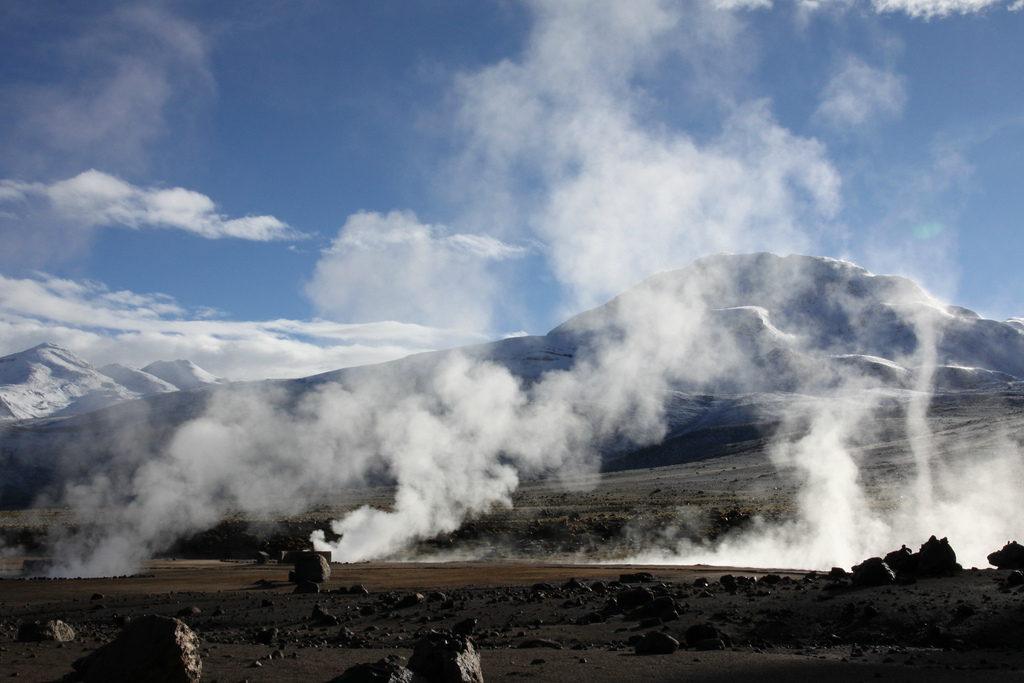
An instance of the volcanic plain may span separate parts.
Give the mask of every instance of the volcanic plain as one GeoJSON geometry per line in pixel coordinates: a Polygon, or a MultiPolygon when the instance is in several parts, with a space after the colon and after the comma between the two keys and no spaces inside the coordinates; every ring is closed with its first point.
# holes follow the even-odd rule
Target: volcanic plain
{"type": "MultiPolygon", "coordinates": [[[[739,453],[676,466],[606,474],[597,482],[527,481],[516,494],[513,507],[468,522],[456,532],[422,542],[400,561],[335,564],[317,593],[297,593],[289,580],[290,564],[254,560],[258,547],[272,557],[333,517],[364,503],[386,508],[394,492],[387,488],[353,490],[285,520],[243,520],[235,517],[180,544],[176,554],[147,562],[134,576],[60,580],[22,577],[23,556],[7,556],[0,566],[0,673],[26,681],[59,681],[72,672],[72,662],[115,638],[126,622],[147,614],[175,616],[200,636],[204,681],[331,681],[351,666],[391,657],[403,662],[423,633],[476,619],[472,632],[486,680],[587,681],[720,681],[773,680],[896,681],[1021,680],[1024,669],[1024,591],[1010,570],[968,567],[945,575],[904,579],[885,586],[854,587],[848,576],[794,569],[625,564],[653,538],[649,531],[690,519],[686,534],[711,539],[755,515],[783,518],[792,512],[795,483],[775,469],[763,453],[739,453]],[[19,642],[21,623],[61,619],[76,631],[71,642],[19,642]],[[655,630],[680,642],[672,654],[636,655],[636,641],[655,630]]],[[[24,554],[45,555],[44,526],[70,523],[65,511],[5,511],[2,520],[7,539],[34,540],[24,554]]],[[[882,457],[879,473],[907,465],[882,457]]],[[[884,486],[874,490],[876,505],[887,505],[884,486]]]]}

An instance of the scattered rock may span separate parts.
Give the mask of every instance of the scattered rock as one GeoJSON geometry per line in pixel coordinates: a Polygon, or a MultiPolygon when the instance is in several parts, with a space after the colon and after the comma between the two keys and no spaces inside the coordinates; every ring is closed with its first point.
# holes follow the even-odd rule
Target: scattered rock
{"type": "Polygon", "coordinates": [[[483,675],[480,662],[480,657],[471,638],[457,635],[447,632],[431,631],[417,643],[408,663],[408,668],[415,673],[437,683],[483,683],[483,675]]]}
{"type": "Polygon", "coordinates": [[[918,554],[918,560],[917,573],[924,575],[934,575],[949,574],[962,568],[956,561],[956,554],[945,537],[939,540],[933,535],[921,548],[918,554]]]}
{"type": "Polygon", "coordinates": [[[272,628],[263,628],[255,634],[254,639],[256,643],[270,645],[276,640],[279,632],[277,628],[270,627],[272,628]]]}
{"type": "Polygon", "coordinates": [[[712,641],[717,640],[722,642],[722,648],[712,647],[711,649],[721,649],[731,644],[731,639],[711,623],[694,624],[686,630],[685,637],[687,645],[698,649],[710,649],[705,647],[712,641]]]}
{"type": "Polygon", "coordinates": [[[544,648],[555,649],[563,649],[562,644],[554,640],[538,638],[521,641],[517,647],[520,649],[544,648]]]}
{"type": "Polygon", "coordinates": [[[637,608],[631,616],[640,619],[651,619],[649,618],[661,619],[673,612],[677,615],[680,608],[672,597],[668,596],[660,596],[649,601],[637,608]]]}
{"type": "Polygon", "coordinates": [[[616,596],[616,601],[619,608],[627,611],[652,601],[654,597],[653,593],[646,588],[627,588],[620,591],[616,596]]]}
{"type": "Polygon", "coordinates": [[[904,544],[899,550],[893,551],[885,555],[884,562],[892,571],[903,574],[913,574],[917,572],[918,562],[919,556],[915,554],[904,544]]]}
{"type": "Polygon", "coordinates": [[[639,573],[621,574],[619,580],[622,584],[630,583],[651,583],[656,580],[652,573],[646,572],[637,572],[639,573]]]}
{"type": "Polygon", "coordinates": [[[322,555],[315,553],[298,553],[295,558],[295,564],[294,574],[297,581],[307,581],[315,583],[321,583],[329,580],[331,573],[330,565],[327,560],[322,555]]]}
{"type": "Polygon", "coordinates": [[[1006,578],[1005,582],[1008,587],[1014,587],[1024,585],[1024,573],[1020,570],[1014,570],[1006,578]]]}
{"type": "Polygon", "coordinates": [[[425,600],[424,596],[419,593],[414,593],[403,596],[395,605],[395,609],[405,609],[419,604],[425,600]]]}
{"type": "Polygon", "coordinates": [[[1015,541],[1007,543],[1001,550],[992,553],[987,556],[988,562],[999,569],[1011,569],[1024,570],[1024,547],[1015,541]]]}
{"type": "Polygon", "coordinates": [[[463,636],[470,636],[478,622],[477,618],[468,618],[456,623],[451,630],[453,634],[463,636]]]}
{"type": "Polygon", "coordinates": [[[293,591],[294,594],[318,594],[320,591],[318,584],[311,581],[298,581],[293,591]]]}
{"type": "Polygon", "coordinates": [[[853,568],[852,584],[855,586],[864,587],[888,585],[894,583],[896,579],[895,574],[886,562],[881,557],[874,557],[866,560],[853,568]]]}
{"type": "Polygon", "coordinates": [[[116,639],[78,660],[72,666],[85,683],[135,683],[142,680],[151,683],[198,683],[201,675],[201,663],[198,638],[183,621],[169,617],[150,615],[133,620],[116,639]]]}
{"type": "Polygon", "coordinates": [[[375,663],[359,664],[349,668],[339,676],[333,679],[328,683],[427,683],[427,679],[414,673],[409,669],[386,659],[382,659],[375,663]]]}
{"type": "Polygon", "coordinates": [[[679,646],[679,642],[675,639],[661,631],[654,630],[647,633],[635,644],[635,653],[638,655],[655,655],[672,654],[678,650],[679,646]]]}
{"type": "Polygon", "coordinates": [[[195,616],[201,613],[202,611],[201,609],[195,606],[189,606],[182,609],[178,611],[176,616],[180,618],[185,617],[195,616]]]}
{"type": "Polygon", "coordinates": [[[38,642],[45,641],[68,642],[73,641],[76,635],[74,629],[68,624],[60,620],[22,622],[19,626],[16,639],[20,642],[38,642]]]}

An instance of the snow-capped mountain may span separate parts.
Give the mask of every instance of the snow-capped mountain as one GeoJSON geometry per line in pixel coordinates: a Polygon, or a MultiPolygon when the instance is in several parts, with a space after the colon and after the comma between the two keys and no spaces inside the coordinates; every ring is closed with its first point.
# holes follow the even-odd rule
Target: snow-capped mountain
{"type": "Polygon", "coordinates": [[[132,400],[218,382],[217,378],[185,360],[156,366],[158,370],[171,369],[166,374],[179,382],[170,382],[146,371],[119,364],[108,365],[98,369],[71,351],[52,344],[44,343],[25,351],[0,358],[0,422],[80,415],[132,400]]]}
{"type": "MultiPolygon", "coordinates": [[[[1024,323],[1018,318],[1003,322],[987,320],[966,309],[942,304],[906,278],[873,274],[851,263],[820,257],[722,254],[701,259],[684,269],[655,275],[605,304],[575,316],[543,336],[516,337],[480,345],[418,354],[387,363],[344,369],[302,379],[266,382],[275,411],[302,410],[303,398],[333,383],[364,397],[397,396],[437,391],[439,370],[457,356],[502,366],[521,381],[526,401],[556,391],[581,414],[608,403],[606,394],[628,385],[627,400],[614,404],[627,413],[640,404],[661,406],[662,441],[636,440],[628,432],[630,415],[602,415],[599,419],[625,424],[623,436],[603,440],[599,447],[607,468],[647,467],[710,457],[736,445],[764,443],[795,411],[812,410],[823,396],[865,392],[874,408],[899,412],[910,397],[931,389],[943,403],[946,417],[965,405],[964,419],[977,421],[979,406],[1002,405],[1005,395],[1024,401],[1024,323]]],[[[185,361],[150,364],[141,372],[187,391],[159,394],[127,406],[115,406],[91,414],[0,433],[0,506],[30,500],[34,491],[58,487],[66,469],[88,462],[114,473],[159,454],[180,425],[203,414],[211,396],[236,390],[185,361]],[[127,428],[132,439],[117,436],[127,428]]],[[[2,381],[20,388],[27,380],[26,363],[0,364],[2,381]]],[[[141,388],[125,370],[105,368],[115,378],[141,388]]],[[[129,391],[107,377],[106,392],[129,391]]],[[[252,383],[238,389],[250,397],[262,387],[252,383]]],[[[900,433],[897,428],[879,433],[886,439],[900,433]]],[[[16,400],[18,415],[30,415],[16,400]]],[[[53,377],[53,372],[39,370],[38,377],[53,377]]],[[[38,405],[57,406],[56,398],[38,405]]]]}
{"type": "Polygon", "coordinates": [[[11,419],[20,420],[95,410],[112,404],[130,400],[138,396],[105,375],[97,371],[88,363],[70,351],[51,344],[42,344],[26,351],[0,358],[0,420],[11,419]]]}
{"type": "Polygon", "coordinates": [[[144,367],[142,371],[160,379],[174,386],[179,390],[188,390],[195,389],[210,385],[222,383],[221,379],[204,370],[191,361],[178,359],[174,361],[156,361],[144,367]]]}
{"type": "Polygon", "coordinates": [[[605,304],[575,316],[543,336],[524,336],[452,350],[425,353],[379,365],[345,369],[312,377],[300,382],[357,382],[364,377],[394,372],[415,378],[455,353],[501,365],[529,383],[551,370],[570,370],[582,360],[589,363],[614,362],[614,355],[659,365],[676,391],[717,395],[759,392],[819,393],[850,381],[897,389],[913,389],[926,380],[930,389],[951,390],[1003,386],[1024,379],[1024,326],[1018,318],[1003,322],[984,319],[968,309],[940,303],[907,278],[874,274],[854,264],[828,258],[793,255],[784,257],[764,253],[743,255],[721,254],[700,259],[685,269],[657,274],[605,304]]]}
{"type": "Polygon", "coordinates": [[[180,390],[177,386],[143,370],[122,364],[116,363],[97,368],[99,372],[109,377],[130,391],[141,396],[147,396],[161,393],[165,393],[180,390]]]}

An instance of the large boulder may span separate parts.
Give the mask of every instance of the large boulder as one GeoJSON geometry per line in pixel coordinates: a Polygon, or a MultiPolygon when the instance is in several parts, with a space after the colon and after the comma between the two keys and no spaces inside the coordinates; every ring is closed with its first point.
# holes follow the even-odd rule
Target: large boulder
{"type": "Polygon", "coordinates": [[[927,542],[922,545],[918,555],[917,572],[922,575],[934,575],[949,574],[962,568],[956,561],[956,553],[951,547],[947,538],[939,540],[933,534],[927,542]]]}
{"type": "Polygon", "coordinates": [[[1001,550],[993,552],[987,556],[988,562],[1000,569],[1015,569],[1024,570],[1024,547],[1015,541],[1006,544],[1001,550]]]}
{"type": "Polygon", "coordinates": [[[426,679],[407,668],[382,658],[379,662],[359,664],[351,667],[339,676],[333,679],[328,683],[429,683],[426,679]]]}
{"type": "Polygon", "coordinates": [[[680,644],[677,640],[661,631],[654,630],[647,633],[635,644],[635,654],[640,655],[649,655],[672,654],[678,650],[680,644]]]}
{"type": "Polygon", "coordinates": [[[881,558],[877,557],[873,557],[852,568],[853,570],[852,585],[862,587],[877,586],[888,585],[894,583],[896,579],[895,574],[885,561],[881,558]]]}
{"type": "Polygon", "coordinates": [[[330,565],[326,559],[321,555],[316,553],[301,553],[296,556],[293,575],[297,582],[306,581],[317,583],[321,583],[329,580],[331,573],[330,565]]]}
{"type": "Polygon", "coordinates": [[[480,657],[471,638],[454,634],[449,631],[430,631],[416,645],[407,665],[410,670],[436,683],[483,683],[483,675],[481,667],[480,657]]]}
{"type": "Polygon", "coordinates": [[[28,621],[20,624],[17,634],[17,642],[36,642],[45,641],[68,642],[75,640],[75,631],[68,623],[58,620],[42,621],[28,621]]]}
{"type": "Polygon", "coordinates": [[[198,637],[180,620],[169,617],[150,615],[132,620],[116,639],[75,662],[73,666],[80,679],[86,683],[136,683],[143,680],[149,683],[197,683],[201,676],[201,663],[198,637]]]}

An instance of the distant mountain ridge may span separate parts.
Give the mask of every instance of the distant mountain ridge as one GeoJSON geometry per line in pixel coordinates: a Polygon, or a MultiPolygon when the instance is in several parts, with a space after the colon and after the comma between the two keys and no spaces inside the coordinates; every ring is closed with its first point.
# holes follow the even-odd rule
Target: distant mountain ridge
{"type": "Polygon", "coordinates": [[[0,422],[79,415],[135,399],[218,383],[219,379],[189,361],[150,364],[161,375],[119,364],[114,364],[96,368],[76,354],[55,344],[44,343],[30,349],[0,358],[0,422]]]}
{"type": "MultiPolygon", "coordinates": [[[[990,321],[967,309],[940,303],[908,278],[875,274],[850,263],[822,257],[720,254],[698,260],[685,269],[657,274],[603,305],[575,316],[545,335],[516,337],[479,345],[422,353],[375,365],[347,368],[300,379],[265,381],[271,395],[289,397],[274,409],[286,411],[326,385],[335,384],[355,392],[385,386],[394,394],[436,391],[437,371],[456,356],[505,367],[527,391],[551,377],[552,384],[581,382],[582,390],[568,395],[582,413],[602,400],[602,384],[585,385],[595,373],[616,382],[630,382],[649,404],[663,406],[664,435],[659,444],[614,439],[600,443],[600,456],[608,470],[657,466],[711,457],[736,448],[761,448],[790,416],[814,409],[824,395],[869,393],[868,404],[898,412],[917,391],[929,389],[943,405],[982,405],[993,396],[995,405],[1024,404],[1024,319],[990,321]]],[[[232,385],[219,386],[184,360],[135,370],[109,367],[104,397],[116,400],[118,390],[141,389],[157,381],[176,385],[197,381],[196,390],[154,394],[144,400],[54,422],[20,424],[18,430],[0,428],[0,506],[27,504],[39,490],[57,490],[69,467],[122,468],[158,455],[180,425],[203,415],[214,392],[232,392],[232,385]],[[130,457],[122,454],[126,441],[117,434],[131,429],[130,457]]],[[[0,364],[0,381],[20,386],[26,381],[25,363],[0,364]]],[[[0,388],[0,411],[10,411],[11,395],[0,388]]],[[[69,415],[65,406],[50,415],[69,415]]],[[[259,389],[258,383],[248,383],[244,390],[259,389]]],[[[628,424],[629,415],[614,418],[628,424]]]]}

